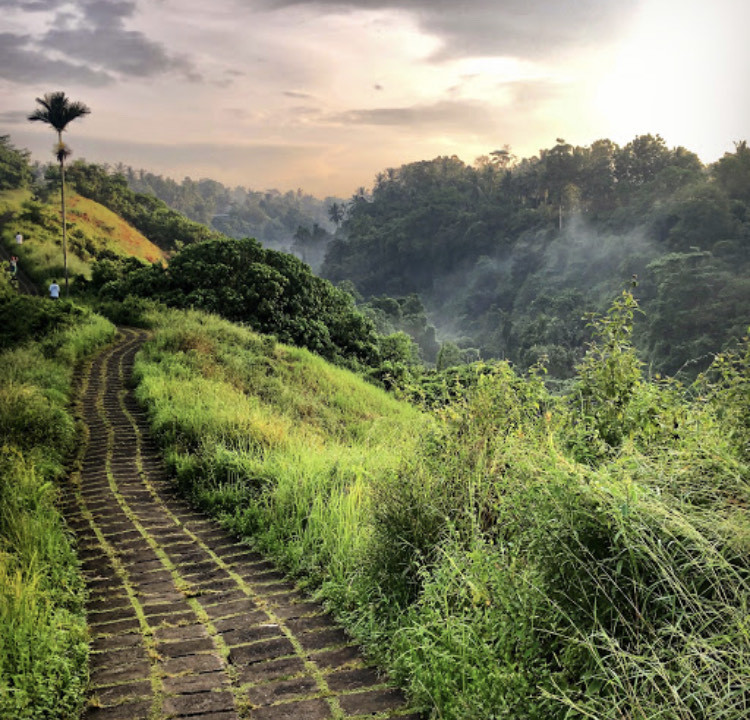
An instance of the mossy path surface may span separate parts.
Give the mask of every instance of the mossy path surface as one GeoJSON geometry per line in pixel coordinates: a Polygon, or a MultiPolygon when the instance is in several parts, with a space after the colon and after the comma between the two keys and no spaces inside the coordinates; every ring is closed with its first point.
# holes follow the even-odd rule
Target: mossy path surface
{"type": "Polygon", "coordinates": [[[84,376],[80,396],[80,408],[86,435],[64,510],[78,538],[80,554],[90,593],[89,618],[92,638],[91,699],[83,720],[157,720],[185,716],[198,720],[321,720],[329,718],[396,718],[414,720],[419,716],[408,709],[402,694],[366,663],[345,632],[335,625],[320,606],[307,600],[273,565],[232,538],[209,519],[190,509],[171,489],[142,413],[126,385],[136,352],[147,335],[144,331],[122,330],[119,341],[98,355],[84,376]]]}

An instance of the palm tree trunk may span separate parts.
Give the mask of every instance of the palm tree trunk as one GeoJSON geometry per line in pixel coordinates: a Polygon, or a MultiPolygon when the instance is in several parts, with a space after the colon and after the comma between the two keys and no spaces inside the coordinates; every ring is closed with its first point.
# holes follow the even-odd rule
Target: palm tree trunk
{"type": "MultiPolygon", "coordinates": [[[[63,245],[64,277],[65,297],[68,298],[69,294],[68,266],[67,261],[67,229],[66,214],[65,191],[65,182],[64,157],[60,156],[61,183],[61,203],[62,223],[63,245]]],[[[62,137],[61,132],[58,132],[59,143],[62,144],[62,137]]]]}

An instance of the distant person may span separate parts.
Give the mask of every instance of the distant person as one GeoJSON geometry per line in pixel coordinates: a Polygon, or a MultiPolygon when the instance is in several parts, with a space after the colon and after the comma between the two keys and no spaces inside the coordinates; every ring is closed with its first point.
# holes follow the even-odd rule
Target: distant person
{"type": "Polygon", "coordinates": [[[16,244],[21,245],[23,242],[23,236],[20,232],[15,235],[16,244]]]}
{"type": "Polygon", "coordinates": [[[54,300],[59,299],[60,288],[54,279],[49,287],[50,298],[54,300]]]}
{"type": "Polygon", "coordinates": [[[9,263],[9,267],[12,278],[15,278],[17,274],[18,264],[17,266],[18,260],[17,256],[12,256],[9,263]]]}

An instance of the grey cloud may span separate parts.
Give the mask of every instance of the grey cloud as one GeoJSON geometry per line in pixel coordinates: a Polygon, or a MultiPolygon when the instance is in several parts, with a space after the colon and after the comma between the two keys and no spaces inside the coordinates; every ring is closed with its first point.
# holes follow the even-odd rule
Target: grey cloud
{"type": "Polygon", "coordinates": [[[333,10],[396,9],[413,13],[418,19],[424,30],[434,33],[443,39],[445,45],[435,58],[484,55],[536,58],[553,56],[563,50],[577,45],[603,42],[620,32],[624,23],[642,0],[468,0],[458,3],[453,0],[263,0],[266,7],[278,9],[295,6],[310,6],[327,7],[333,10]]]}
{"type": "Polygon", "coordinates": [[[195,82],[203,80],[189,59],[168,53],[163,45],[148,38],[144,33],[126,29],[125,21],[136,13],[136,3],[132,0],[12,0],[0,0],[0,7],[30,12],[37,11],[59,11],[51,29],[41,38],[11,36],[12,44],[0,47],[0,55],[10,60],[12,69],[3,63],[0,76],[19,82],[73,80],[91,85],[101,85],[112,81],[119,75],[138,77],[149,77],[174,71],[195,82]],[[53,61],[48,55],[58,53],[53,61]]]}
{"type": "Polygon", "coordinates": [[[290,98],[299,99],[308,99],[312,98],[312,95],[303,92],[293,91],[283,91],[283,95],[290,98]]]}
{"type": "Polygon", "coordinates": [[[135,13],[136,5],[132,0],[115,0],[104,3],[99,0],[83,0],[78,6],[85,16],[83,22],[77,27],[54,28],[48,32],[43,41],[44,45],[59,51],[72,58],[81,59],[117,73],[137,77],[148,77],[176,70],[195,82],[202,79],[186,58],[170,56],[161,44],[153,41],[140,32],[125,29],[124,20],[135,13]]]}
{"type": "Polygon", "coordinates": [[[16,83],[60,82],[76,82],[90,86],[101,86],[109,84],[114,81],[114,77],[105,71],[93,70],[85,66],[63,60],[52,60],[43,52],[30,45],[30,37],[4,33],[0,35],[0,77],[16,83]]]}
{"type": "Polygon", "coordinates": [[[140,32],[128,31],[118,27],[107,28],[62,30],[52,30],[44,37],[43,44],[70,57],[82,60],[121,74],[139,77],[148,77],[171,71],[177,71],[195,80],[201,79],[187,60],[170,56],[160,44],[151,41],[140,32]]]}
{"type": "Polygon", "coordinates": [[[16,10],[21,10],[30,12],[41,11],[48,11],[53,10],[65,4],[65,0],[0,0],[0,8],[4,8],[16,10]]]}
{"type": "Polygon", "coordinates": [[[468,131],[475,129],[486,129],[487,123],[491,121],[491,110],[486,106],[478,102],[443,101],[434,104],[403,107],[364,109],[355,109],[329,116],[325,119],[332,123],[386,126],[400,126],[412,128],[433,126],[446,128],[453,127],[468,131]]]}
{"type": "Polygon", "coordinates": [[[25,125],[28,121],[29,111],[15,110],[17,111],[8,111],[0,112],[0,123],[8,125],[25,125]]]}

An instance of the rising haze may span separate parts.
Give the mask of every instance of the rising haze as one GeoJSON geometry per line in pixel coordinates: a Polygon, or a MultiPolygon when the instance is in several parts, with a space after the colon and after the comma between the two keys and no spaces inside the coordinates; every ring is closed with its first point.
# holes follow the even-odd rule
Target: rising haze
{"type": "Polygon", "coordinates": [[[686,145],[708,163],[733,148],[733,141],[750,137],[750,86],[745,81],[750,55],[744,32],[750,20],[747,0],[325,0],[0,0],[0,131],[44,161],[50,157],[53,139],[48,129],[25,122],[37,96],[59,89],[92,107],[92,115],[72,126],[67,139],[77,157],[96,162],[121,162],[179,178],[187,175],[258,188],[303,189],[320,195],[348,195],[384,168],[440,155],[457,155],[468,162],[508,143],[519,157],[533,155],[560,137],[582,146],[604,136],[624,144],[640,133],[660,133],[670,145],[686,145]]]}

